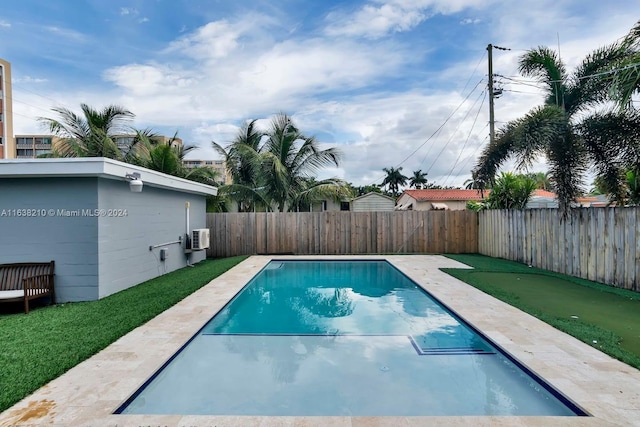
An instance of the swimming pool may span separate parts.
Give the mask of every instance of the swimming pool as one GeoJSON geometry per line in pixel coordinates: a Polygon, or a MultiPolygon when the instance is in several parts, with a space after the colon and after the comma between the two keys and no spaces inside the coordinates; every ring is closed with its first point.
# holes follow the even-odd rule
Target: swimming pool
{"type": "Polygon", "coordinates": [[[511,358],[386,261],[272,261],[115,413],[137,414],[292,415],[361,415],[374,416],[397,415],[586,415],[581,410],[511,358]]]}

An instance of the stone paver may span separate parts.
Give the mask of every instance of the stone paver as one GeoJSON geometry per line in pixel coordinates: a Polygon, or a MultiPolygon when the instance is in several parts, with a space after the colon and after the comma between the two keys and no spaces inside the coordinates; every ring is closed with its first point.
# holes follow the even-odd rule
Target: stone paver
{"type": "MultiPolygon", "coordinates": [[[[395,256],[355,256],[338,258],[369,259],[386,259],[543,378],[559,391],[590,413],[592,417],[248,417],[175,415],[169,416],[113,415],[114,411],[132,394],[246,284],[271,259],[296,257],[253,256],[213,281],[175,306],[120,339],[107,348],[51,382],[0,415],[0,426],[54,425],[65,426],[279,426],[303,427],[308,426],[362,427],[389,426],[640,426],[640,372],[557,330],[535,318],[495,299],[438,270],[444,267],[463,268],[467,267],[443,256],[399,255],[395,256]]],[[[336,259],[336,256],[302,256],[303,259],[336,259]]]]}

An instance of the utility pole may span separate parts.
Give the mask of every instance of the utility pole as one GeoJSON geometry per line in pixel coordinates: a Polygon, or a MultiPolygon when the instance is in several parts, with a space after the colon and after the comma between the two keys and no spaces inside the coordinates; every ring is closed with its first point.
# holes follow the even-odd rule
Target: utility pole
{"type": "Polygon", "coordinates": [[[494,90],[494,78],[493,69],[492,52],[494,48],[500,50],[508,51],[512,49],[496,46],[491,45],[493,44],[488,44],[487,48],[488,54],[488,75],[489,79],[488,81],[489,103],[489,110],[490,144],[493,144],[495,137],[495,129],[494,106],[494,99],[502,94],[502,89],[494,90]]]}
{"type": "Polygon", "coordinates": [[[488,54],[488,81],[489,103],[489,115],[490,143],[491,147],[493,145],[495,138],[495,130],[494,107],[494,96],[493,75],[492,52],[493,47],[492,44],[488,44],[487,48],[488,54]]]}

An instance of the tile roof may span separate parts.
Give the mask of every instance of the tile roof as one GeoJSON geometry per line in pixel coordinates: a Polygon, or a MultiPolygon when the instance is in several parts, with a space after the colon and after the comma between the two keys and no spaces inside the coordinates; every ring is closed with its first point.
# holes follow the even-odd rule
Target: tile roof
{"type": "MultiPolygon", "coordinates": [[[[424,189],[420,190],[406,190],[403,192],[418,201],[445,200],[457,200],[461,201],[478,200],[478,201],[483,199],[479,190],[455,189],[424,189]]],[[[489,193],[489,191],[485,190],[484,194],[485,198],[489,193]]]]}
{"type": "Polygon", "coordinates": [[[555,198],[557,197],[556,194],[550,191],[539,189],[535,189],[532,195],[532,196],[545,197],[551,198],[555,198]]]}
{"type": "MultiPolygon", "coordinates": [[[[483,199],[480,190],[466,189],[423,189],[421,190],[406,190],[403,192],[418,201],[447,200],[467,201],[474,200],[479,201],[483,199]]],[[[552,192],[544,190],[536,189],[532,195],[540,197],[556,198],[556,194],[552,192]]],[[[486,198],[489,194],[491,190],[484,190],[484,197],[486,198]]]]}

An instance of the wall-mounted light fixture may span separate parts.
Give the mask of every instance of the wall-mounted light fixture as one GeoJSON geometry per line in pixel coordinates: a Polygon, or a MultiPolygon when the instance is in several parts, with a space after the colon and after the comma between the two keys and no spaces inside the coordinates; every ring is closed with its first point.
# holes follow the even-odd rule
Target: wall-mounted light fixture
{"type": "Polygon", "coordinates": [[[127,174],[126,173],[125,177],[131,180],[129,184],[131,193],[132,192],[142,192],[143,186],[143,181],[139,178],[141,177],[140,173],[136,172],[133,173],[127,174]]]}

